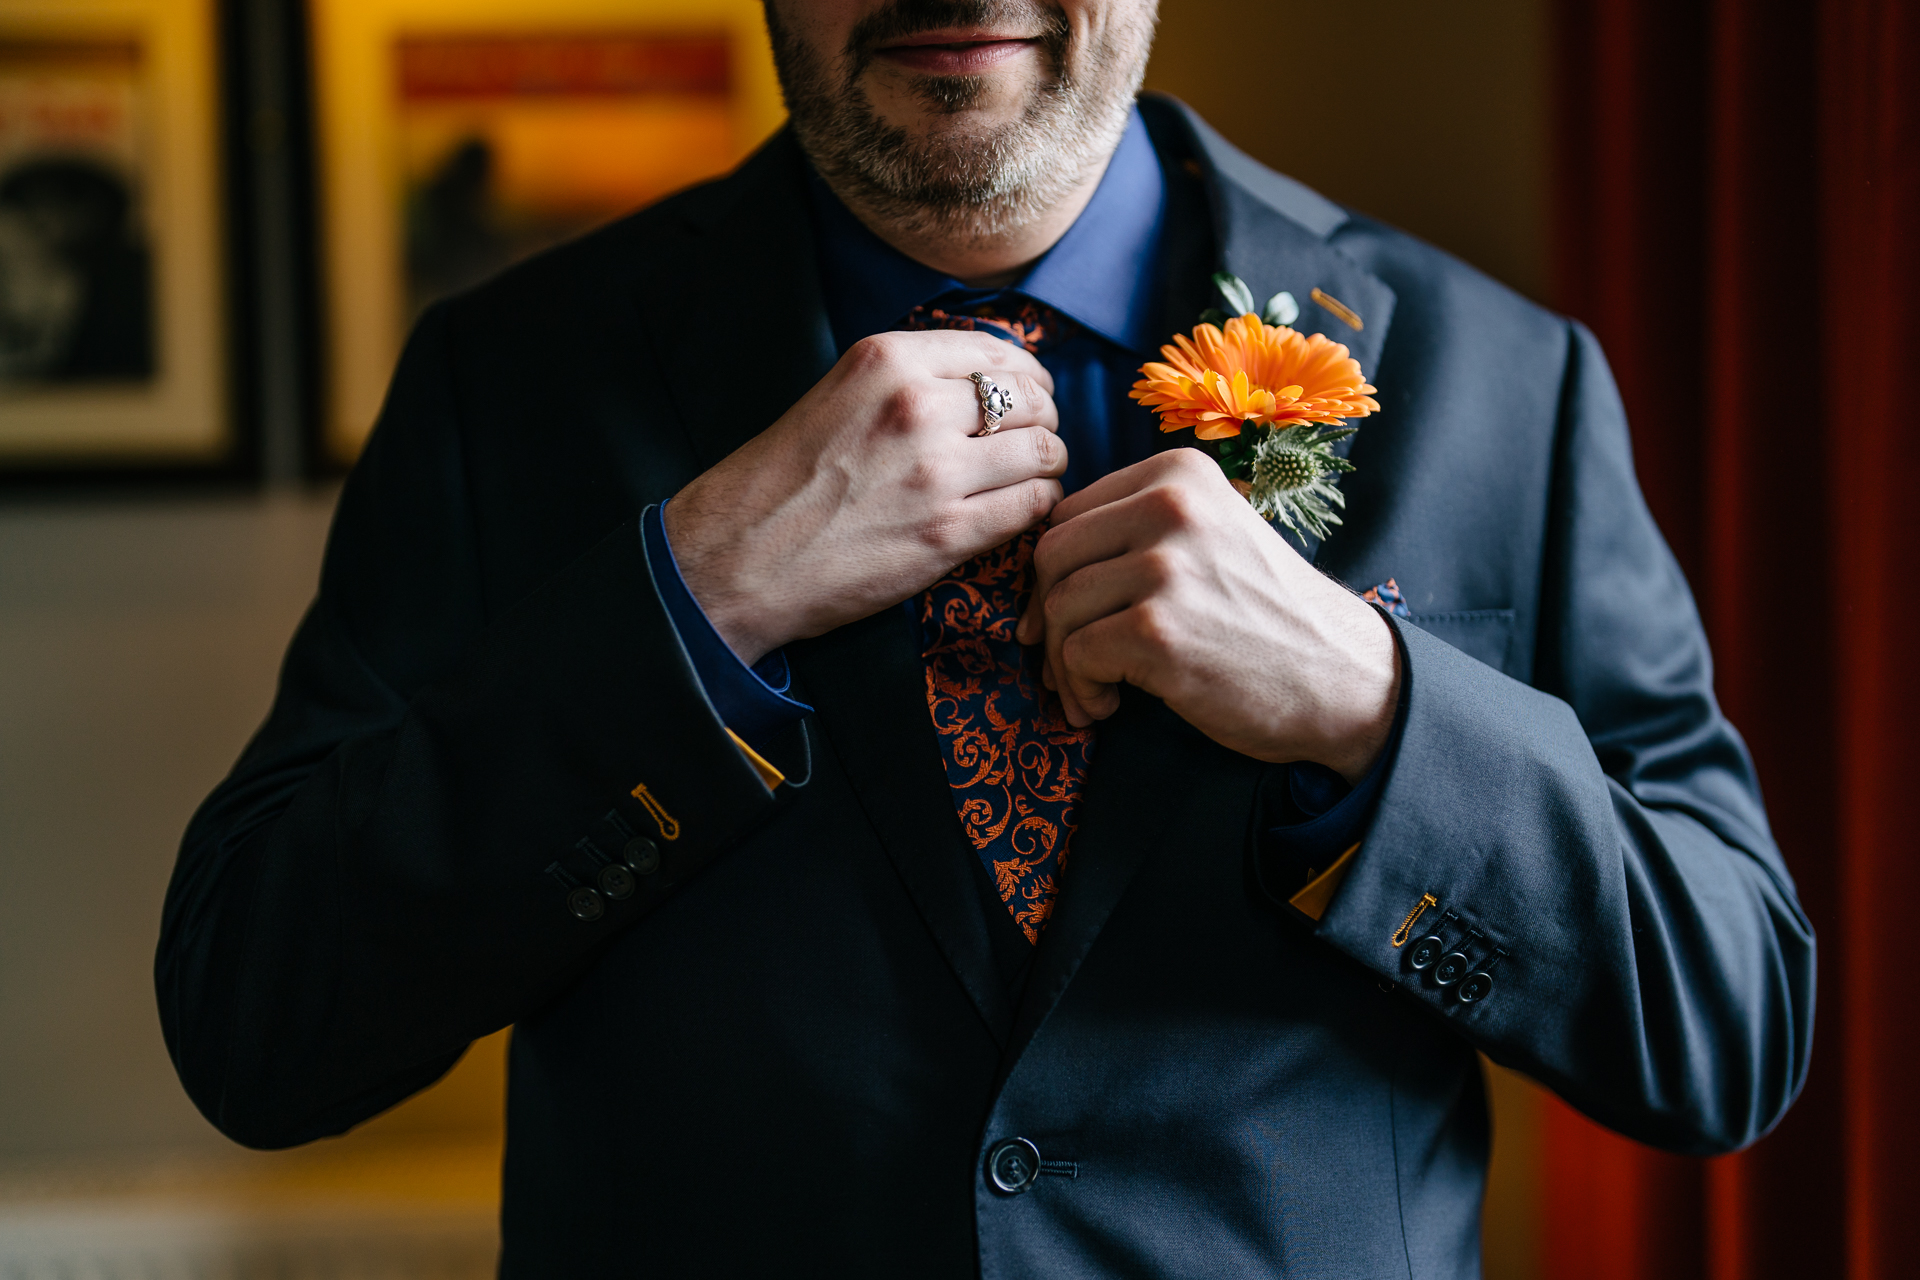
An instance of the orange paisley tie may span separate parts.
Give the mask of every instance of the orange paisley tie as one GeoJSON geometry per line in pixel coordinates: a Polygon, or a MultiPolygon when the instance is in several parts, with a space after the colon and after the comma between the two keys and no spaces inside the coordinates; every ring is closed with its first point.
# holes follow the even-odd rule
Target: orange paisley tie
{"type": "MultiPolygon", "coordinates": [[[[1027,650],[1013,635],[1032,586],[1031,560],[1042,529],[1036,528],[956,567],[919,597],[917,605],[923,643],[927,699],[962,828],[988,870],[1004,903],[1030,942],[1036,942],[1051,912],[1074,831],[1093,741],[1093,729],[1074,729],[1066,720],[1059,700],[1039,679],[1039,649],[1027,650]]],[[[960,314],[918,307],[900,327],[909,329],[960,328],[992,331],[1035,352],[1059,338],[1068,322],[1049,309],[1019,298],[1011,307],[975,306],[960,314]]]]}

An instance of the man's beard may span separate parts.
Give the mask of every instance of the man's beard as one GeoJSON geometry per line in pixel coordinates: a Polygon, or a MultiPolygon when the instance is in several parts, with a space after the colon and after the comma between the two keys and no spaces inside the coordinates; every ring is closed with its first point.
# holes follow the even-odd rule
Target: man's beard
{"type": "MultiPolygon", "coordinates": [[[[781,22],[770,0],[766,11],[778,72],[796,135],[822,175],[843,198],[865,207],[910,234],[932,234],[973,244],[1019,230],[1044,214],[1113,154],[1144,72],[1151,31],[1114,30],[1093,49],[1071,50],[1068,20],[1051,0],[897,0],[859,21],[848,39],[843,78],[781,22]],[[919,32],[958,28],[1037,29],[1047,73],[1016,122],[987,128],[936,130],[923,139],[879,119],[858,80],[882,44],[919,32]]],[[[911,90],[933,114],[956,115],[976,105],[989,89],[985,76],[915,76],[911,90]]]]}

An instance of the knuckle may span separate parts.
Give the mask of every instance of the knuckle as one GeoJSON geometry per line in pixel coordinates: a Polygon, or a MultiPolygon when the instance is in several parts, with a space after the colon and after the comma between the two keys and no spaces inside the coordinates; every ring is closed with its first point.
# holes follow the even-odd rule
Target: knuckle
{"type": "Polygon", "coordinates": [[[1049,393],[1037,378],[1029,373],[1022,372],[1014,375],[1012,379],[1020,408],[1035,411],[1050,403],[1051,398],[1049,393]]]}
{"type": "Polygon", "coordinates": [[[1194,502],[1189,491],[1179,485],[1161,485],[1151,491],[1150,510],[1163,528],[1175,530],[1189,528],[1195,517],[1194,502]]]}
{"type": "MultiPolygon", "coordinates": [[[[1084,665],[1084,651],[1088,642],[1084,629],[1075,631],[1064,638],[1060,645],[1060,660],[1066,674],[1070,676],[1084,665]]],[[[1050,614],[1049,621],[1053,621],[1050,614]]]]}
{"type": "Polygon", "coordinates": [[[1167,460],[1166,465],[1171,474],[1180,478],[1205,478],[1210,471],[1217,470],[1217,464],[1198,449],[1189,447],[1170,450],[1160,455],[1167,460]]]}
{"type": "Polygon", "coordinates": [[[903,488],[911,492],[926,493],[936,491],[941,483],[943,471],[934,458],[921,454],[914,457],[907,465],[900,482],[903,488]]]}
{"type": "Polygon", "coordinates": [[[1028,438],[1027,443],[1036,464],[1043,470],[1050,470],[1061,461],[1064,447],[1057,437],[1051,432],[1043,429],[1032,429],[1022,433],[1028,438]]]}
{"type": "Polygon", "coordinates": [[[1140,552],[1138,557],[1140,570],[1152,590],[1163,590],[1175,580],[1177,573],[1172,556],[1164,549],[1156,547],[1140,552]]]}
{"type": "Polygon", "coordinates": [[[1004,338],[975,329],[962,331],[981,353],[981,358],[994,367],[1002,369],[1009,367],[1016,357],[1014,353],[1023,349],[1004,338]]]}
{"type": "Polygon", "coordinates": [[[1050,514],[1061,498],[1062,492],[1060,485],[1055,481],[1050,479],[1035,482],[1032,486],[1026,524],[1029,525],[1050,514]]]}
{"type": "Polygon", "coordinates": [[[962,555],[967,542],[968,522],[964,514],[955,508],[943,505],[931,511],[921,523],[919,533],[922,543],[931,551],[944,558],[955,559],[962,555]]]}
{"type": "Polygon", "coordinates": [[[891,369],[898,359],[894,333],[882,333],[861,338],[850,347],[843,358],[850,372],[869,375],[885,372],[891,369]]]}
{"type": "Polygon", "coordinates": [[[932,410],[932,396],[926,387],[917,383],[910,383],[894,388],[884,400],[880,416],[884,425],[893,430],[905,433],[915,430],[928,419],[932,410]]]}
{"type": "Polygon", "coordinates": [[[1033,564],[1037,581],[1046,581],[1055,576],[1055,571],[1060,557],[1059,548],[1061,544],[1054,530],[1049,530],[1038,539],[1033,554],[1033,564]]]}
{"type": "Polygon", "coordinates": [[[1165,609],[1151,600],[1135,605],[1130,611],[1130,627],[1135,643],[1149,655],[1156,655],[1166,652],[1170,645],[1171,635],[1165,609]]]}

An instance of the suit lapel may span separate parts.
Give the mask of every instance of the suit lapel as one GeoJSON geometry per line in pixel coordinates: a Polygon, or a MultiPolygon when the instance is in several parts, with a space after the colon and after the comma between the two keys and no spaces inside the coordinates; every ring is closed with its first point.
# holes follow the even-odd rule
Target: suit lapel
{"type": "Polygon", "coordinates": [[[829,371],[837,358],[821,290],[813,232],[804,194],[804,156],[784,129],[746,162],[736,176],[700,191],[688,203],[685,218],[707,247],[690,251],[658,277],[648,281],[639,305],[652,350],[663,353],[662,376],[702,469],[711,467],[774,422],[829,371]]]}
{"type": "MultiPolygon", "coordinates": [[[[1152,851],[1202,840],[1246,842],[1256,781],[1264,765],[1216,746],[1148,695],[1127,687],[1120,711],[1101,725],[1072,849],[1055,909],[1041,938],[1002,1065],[1002,1082],[1062,996],[1115,907],[1152,851]],[[1194,810],[1181,799],[1203,791],[1226,802],[1194,810]]],[[[1187,174],[1195,161],[1212,224],[1214,267],[1242,277],[1260,301],[1283,289],[1293,293],[1302,309],[1296,327],[1344,342],[1370,379],[1377,369],[1394,309],[1393,290],[1325,240],[1347,216],[1337,205],[1255,164],[1173,100],[1148,97],[1141,106],[1167,172],[1187,174]],[[1326,304],[1312,300],[1314,289],[1361,320],[1357,331],[1326,304]]],[[[1169,308],[1193,303],[1190,313],[1173,318],[1172,329],[1192,328],[1202,307],[1216,304],[1209,284],[1174,275],[1168,283],[1169,308]]],[[[1206,230],[1170,219],[1169,269],[1188,274],[1196,258],[1190,238],[1206,230]]],[[[1320,544],[1310,539],[1305,553],[1312,560],[1320,544]]]]}
{"type": "MultiPolygon", "coordinates": [[[[1349,217],[1345,210],[1292,180],[1263,168],[1230,144],[1189,109],[1169,98],[1148,96],[1141,106],[1163,155],[1198,162],[1211,215],[1216,257],[1213,267],[1241,277],[1260,303],[1283,290],[1292,294],[1301,310],[1292,327],[1345,344],[1369,380],[1375,380],[1396,305],[1392,288],[1327,241],[1349,217]]],[[[1174,316],[1169,330],[1191,328],[1201,307],[1220,304],[1207,284],[1204,301],[1187,313],[1174,316]]],[[[1167,292],[1170,300],[1192,300],[1192,282],[1177,278],[1167,292]]],[[[1311,561],[1317,558],[1320,539],[1288,535],[1311,561]]],[[[1352,437],[1335,447],[1345,457],[1352,444],[1352,437]]],[[[1184,256],[1177,244],[1169,256],[1177,265],[1184,256]]]]}
{"type": "Polygon", "coordinates": [[[1164,843],[1170,807],[1141,801],[1164,788],[1169,756],[1162,751],[1169,728],[1185,727],[1159,701],[1130,686],[1123,688],[1120,709],[1100,726],[1068,863],[1053,912],[1041,934],[995,1089],[1011,1072],[1023,1051],[1065,991],[1114,908],[1138,872],[1149,850],[1164,843]]]}
{"type": "Polygon", "coordinates": [[[1077,830],[1055,909],[1040,939],[999,1074],[1002,1084],[1066,991],[1132,883],[1149,867],[1157,910],[1185,913],[1205,906],[1181,899],[1179,887],[1192,860],[1247,848],[1258,781],[1269,766],[1214,743],[1152,696],[1127,686],[1120,710],[1100,727],[1077,830]]]}
{"type": "MultiPolygon", "coordinates": [[[[1370,382],[1375,377],[1396,301],[1392,290],[1383,282],[1236,183],[1219,182],[1216,209],[1224,224],[1224,269],[1242,278],[1261,301],[1284,289],[1293,294],[1301,310],[1294,327],[1304,333],[1319,333],[1346,345],[1370,382]],[[1357,319],[1362,327],[1355,330],[1350,322],[1357,319]]],[[[1309,561],[1316,560],[1322,541],[1310,534],[1288,534],[1309,561]]],[[[1354,441],[1351,436],[1335,445],[1335,452],[1346,457],[1354,441]]]]}
{"type": "Polygon", "coordinates": [[[997,1041],[1006,1046],[1014,1012],[982,905],[975,867],[977,860],[960,827],[927,707],[924,668],[905,611],[894,607],[818,638],[788,646],[788,655],[804,693],[817,705],[819,718],[889,856],[932,935],[997,1041]]]}

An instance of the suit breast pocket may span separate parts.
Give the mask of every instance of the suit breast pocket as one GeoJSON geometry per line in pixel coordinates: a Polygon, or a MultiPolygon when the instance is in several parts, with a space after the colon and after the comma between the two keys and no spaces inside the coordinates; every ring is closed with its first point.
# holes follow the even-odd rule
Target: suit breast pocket
{"type": "Polygon", "coordinates": [[[1486,609],[1411,615],[1412,623],[1472,657],[1508,675],[1515,675],[1516,612],[1511,609],[1486,609]]]}

